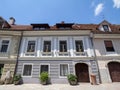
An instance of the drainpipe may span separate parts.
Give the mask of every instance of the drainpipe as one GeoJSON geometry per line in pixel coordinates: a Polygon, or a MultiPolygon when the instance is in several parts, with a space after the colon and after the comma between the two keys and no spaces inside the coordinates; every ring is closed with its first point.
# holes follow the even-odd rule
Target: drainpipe
{"type": "Polygon", "coordinates": [[[20,41],[19,42],[17,55],[16,63],[15,68],[14,75],[14,77],[17,71],[18,61],[18,60],[20,52],[21,42],[22,42],[23,32],[25,31],[21,31],[20,41]]]}
{"type": "Polygon", "coordinates": [[[94,60],[96,60],[96,62],[98,70],[99,79],[99,83],[101,83],[101,77],[100,73],[99,68],[97,57],[95,50],[94,39],[94,33],[92,32],[90,32],[91,41],[93,49],[94,55],[94,60]]]}

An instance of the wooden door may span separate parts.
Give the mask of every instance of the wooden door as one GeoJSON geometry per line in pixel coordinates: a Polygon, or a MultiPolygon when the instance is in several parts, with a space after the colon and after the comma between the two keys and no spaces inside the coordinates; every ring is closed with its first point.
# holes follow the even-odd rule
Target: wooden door
{"type": "Polygon", "coordinates": [[[76,73],[78,80],[78,82],[90,82],[89,78],[88,65],[83,63],[79,63],[75,65],[76,73]]]}
{"type": "Polygon", "coordinates": [[[108,66],[110,74],[112,81],[113,82],[120,82],[120,63],[116,62],[111,62],[107,64],[109,65],[108,66]]]}

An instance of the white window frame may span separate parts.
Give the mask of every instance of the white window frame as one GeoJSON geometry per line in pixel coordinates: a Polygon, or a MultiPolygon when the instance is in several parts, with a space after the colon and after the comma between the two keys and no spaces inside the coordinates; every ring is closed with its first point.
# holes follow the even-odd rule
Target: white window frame
{"type": "Polygon", "coordinates": [[[57,44],[57,55],[56,53],[57,57],[69,57],[70,55],[70,51],[69,47],[70,49],[69,41],[69,37],[63,37],[65,36],[61,37],[58,37],[57,44]],[[60,52],[59,48],[60,50],[60,41],[66,41],[67,43],[67,52],[60,52]],[[61,54],[61,55],[60,56],[60,54],[61,54]]]}
{"type": "Polygon", "coordinates": [[[41,41],[41,57],[52,57],[53,56],[53,46],[52,45],[53,45],[53,42],[52,39],[53,37],[43,37],[41,38],[43,40],[41,41]],[[44,49],[44,41],[50,41],[51,42],[51,52],[44,52],[43,48],[44,49]],[[43,54],[45,54],[43,55],[43,54]],[[46,55],[44,56],[44,55],[46,55]]]}
{"type": "MultiPolygon", "coordinates": [[[[84,40],[84,37],[73,37],[73,42],[74,42],[73,46],[74,44],[73,48],[74,56],[76,57],[86,57],[87,55],[87,50],[84,48],[89,48],[85,46],[85,41],[87,40],[84,40]],[[82,41],[83,45],[83,52],[76,52],[76,45],[75,41],[82,41]],[[79,55],[77,56],[76,53],[82,53],[80,54],[84,53],[86,55],[81,56],[83,55],[79,55]]],[[[86,41],[86,43],[87,43],[87,42],[86,41]]]]}
{"type": "Polygon", "coordinates": [[[40,75],[41,65],[48,65],[48,73],[50,76],[50,64],[48,63],[40,63],[39,68],[39,77],[40,75]]]}
{"type": "Polygon", "coordinates": [[[106,56],[114,56],[118,55],[116,51],[114,43],[113,44],[114,41],[110,39],[104,39],[103,42],[104,47],[106,54],[106,56]],[[111,41],[114,49],[114,51],[108,52],[106,49],[104,41],[111,41]]]}
{"type": "MultiPolygon", "coordinates": [[[[37,38],[35,37],[36,38],[32,37],[34,38],[28,37],[26,39],[25,45],[26,43],[25,47],[25,51],[24,56],[27,57],[34,57],[38,55],[36,55],[37,53],[37,38]],[[30,41],[35,41],[35,51],[33,52],[27,52],[28,42],[30,41]],[[34,54],[35,55],[30,55],[30,54],[34,54]],[[29,55],[26,55],[27,54],[29,55]]],[[[24,44],[23,43],[23,45],[24,45],[24,44]]]]}
{"type": "Polygon", "coordinates": [[[22,74],[22,77],[32,77],[33,73],[33,63],[23,63],[22,72],[21,76],[22,74]],[[25,64],[26,65],[32,65],[31,75],[29,76],[27,76],[23,75],[24,69],[25,64]]]}
{"type": "Polygon", "coordinates": [[[74,41],[75,47],[75,52],[77,52],[76,47],[76,41],[82,41],[83,47],[83,53],[84,51],[84,47],[83,40],[76,40],[74,41]]]}
{"type": "Polygon", "coordinates": [[[70,70],[69,65],[68,63],[60,63],[59,66],[59,71],[58,69],[59,73],[59,78],[67,78],[67,76],[61,76],[60,73],[60,65],[67,65],[68,67],[68,74],[70,74],[70,70]]]}
{"type": "Polygon", "coordinates": [[[1,53],[8,53],[9,49],[10,49],[11,39],[9,38],[2,38],[0,41],[0,51],[2,46],[2,41],[4,40],[8,40],[9,42],[7,50],[7,52],[0,52],[1,53]]]}
{"type": "Polygon", "coordinates": [[[68,37],[58,37],[58,43],[57,41],[58,45],[58,49],[57,47],[58,51],[59,52],[60,52],[59,47],[60,49],[60,41],[66,41],[67,45],[67,52],[69,52],[69,46],[68,37]]]}

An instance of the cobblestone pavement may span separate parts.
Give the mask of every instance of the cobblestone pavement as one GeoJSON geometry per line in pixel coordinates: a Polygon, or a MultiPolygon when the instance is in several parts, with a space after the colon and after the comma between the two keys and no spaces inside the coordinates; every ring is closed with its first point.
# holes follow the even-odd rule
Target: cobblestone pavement
{"type": "Polygon", "coordinates": [[[0,90],[120,90],[120,83],[111,83],[109,84],[105,84],[95,85],[85,84],[81,84],[74,86],[72,86],[68,84],[56,84],[48,85],[34,84],[29,84],[15,85],[11,84],[13,85],[0,85],[0,90]]]}

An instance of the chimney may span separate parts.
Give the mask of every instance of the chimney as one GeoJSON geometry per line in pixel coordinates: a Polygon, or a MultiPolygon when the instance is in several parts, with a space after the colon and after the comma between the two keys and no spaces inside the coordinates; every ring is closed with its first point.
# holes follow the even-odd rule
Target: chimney
{"type": "Polygon", "coordinates": [[[15,19],[12,17],[9,18],[9,23],[10,25],[14,25],[15,23],[15,19]]]}

